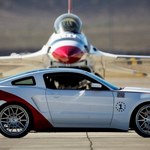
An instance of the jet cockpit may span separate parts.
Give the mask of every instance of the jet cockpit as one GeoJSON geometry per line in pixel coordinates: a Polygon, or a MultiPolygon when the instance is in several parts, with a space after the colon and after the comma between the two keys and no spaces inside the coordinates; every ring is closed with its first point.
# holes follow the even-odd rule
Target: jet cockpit
{"type": "Polygon", "coordinates": [[[77,34],[80,34],[81,32],[82,26],[82,22],[79,17],[73,14],[64,14],[60,16],[56,19],[56,20],[54,24],[55,32],[58,33],[65,32],[69,32],[77,34]]]}

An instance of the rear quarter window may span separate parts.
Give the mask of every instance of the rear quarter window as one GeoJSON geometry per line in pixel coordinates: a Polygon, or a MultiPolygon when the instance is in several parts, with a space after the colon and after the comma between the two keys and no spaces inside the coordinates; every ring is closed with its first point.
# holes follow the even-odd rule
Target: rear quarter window
{"type": "Polygon", "coordinates": [[[17,85],[15,86],[19,85],[23,85],[32,86],[36,85],[36,83],[34,77],[30,76],[32,77],[27,77],[19,79],[12,81],[12,85],[17,85]]]}

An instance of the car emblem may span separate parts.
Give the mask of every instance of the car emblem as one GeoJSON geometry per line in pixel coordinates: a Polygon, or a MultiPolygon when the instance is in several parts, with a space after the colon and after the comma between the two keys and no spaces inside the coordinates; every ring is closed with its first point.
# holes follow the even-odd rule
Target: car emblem
{"type": "Polygon", "coordinates": [[[118,112],[122,112],[125,111],[126,107],[126,104],[123,102],[119,102],[115,105],[117,106],[115,107],[118,112]]]}

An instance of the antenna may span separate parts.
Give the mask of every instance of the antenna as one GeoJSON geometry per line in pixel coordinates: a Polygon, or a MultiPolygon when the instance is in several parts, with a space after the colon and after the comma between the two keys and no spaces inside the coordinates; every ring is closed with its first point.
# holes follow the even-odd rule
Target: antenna
{"type": "Polygon", "coordinates": [[[68,13],[70,14],[72,10],[72,0],[68,0],[68,13]]]}

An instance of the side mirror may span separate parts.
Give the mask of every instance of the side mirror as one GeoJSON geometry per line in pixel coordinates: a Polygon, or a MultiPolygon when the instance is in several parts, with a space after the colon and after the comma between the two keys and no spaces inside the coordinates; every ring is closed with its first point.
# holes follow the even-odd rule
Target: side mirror
{"type": "Polygon", "coordinates": [[[102,85],[98,83],[92,83],[91,86],[91,88],[99,89],[102,88],[102,85]]]}

